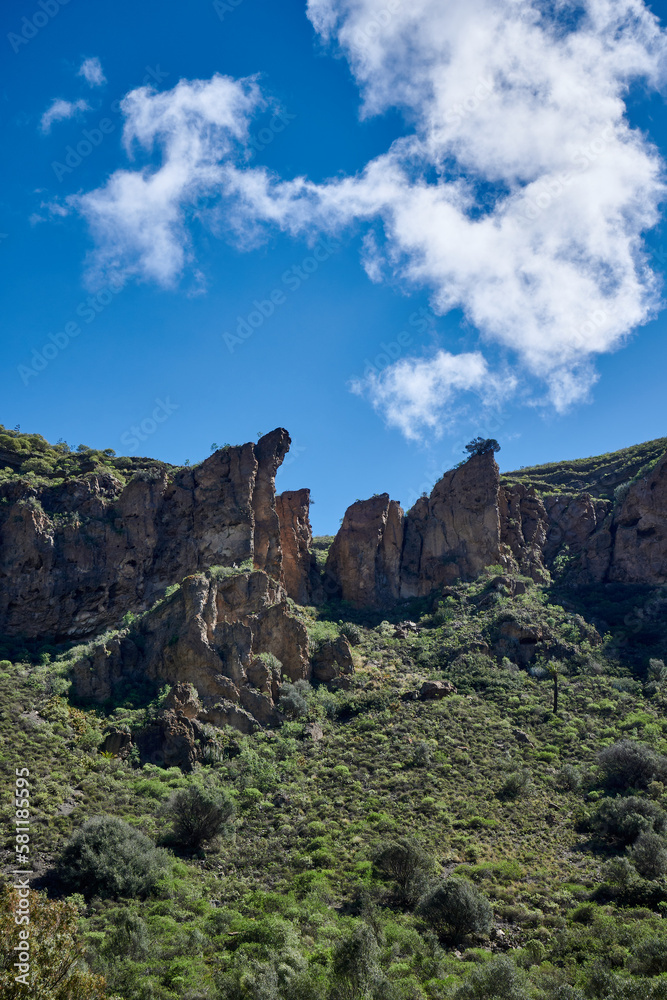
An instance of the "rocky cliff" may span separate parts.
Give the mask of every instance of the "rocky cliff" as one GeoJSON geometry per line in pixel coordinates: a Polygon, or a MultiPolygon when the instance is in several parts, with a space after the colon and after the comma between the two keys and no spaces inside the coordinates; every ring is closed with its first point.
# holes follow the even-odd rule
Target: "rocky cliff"
{"type": "Polygon", "coordinates": [[[524,482],[501,479],[493,453],[477,455],[441,478],[429,496],[423,496],[405,516],[397,503],[384,494],[350,506],[328,555],[325,576],[327,590],[358,606],[387,606],[401,599],[423,596],[457,580],[473,580],[485,566],[497,565],[506,571],[523,574],[538,582],[547,582],[555,566],[560,574],[566,564],[569,583],[576,584],[615,582],[660,585],[667,582],[667,454],[617,490],[616,502],[587,493],[541,490],[524,482]]]}
{"type": "Polygon", "coordinates": [[[11,479],[0,484],[0,634],[62,639],[90,636],[116,623],[126,612],[147,609],[173,582],[214,565],[229,567],[247,560],[280,582],[282,578],[280,527],[275,502],[274,476],[290,445],[288,432],[279,428],[253,444],[222,448],[194,469],[162,467],[136,474],[127,485],[109,472],[33,486],[29,478],[11,479]]]}

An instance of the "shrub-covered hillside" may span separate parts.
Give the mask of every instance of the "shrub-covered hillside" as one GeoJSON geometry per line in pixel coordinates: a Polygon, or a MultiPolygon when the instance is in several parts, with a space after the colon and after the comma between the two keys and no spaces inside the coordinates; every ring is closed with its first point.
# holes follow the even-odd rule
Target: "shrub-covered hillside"
{"type": "Polygon", "coordinates": [[[516,471],[504,473],[503,479],[510,483],[520,482],[543,493],[564,492],[587,492],[596,498],[613,500],[615,491],[618,487],[632,482],[645,475],[667,450],[667,438],[660,438],[611,453],[584,459],[567,460],[531,467],[523,467],[516,471]]]}
{"type": "MultiPolygon", "coordinates": [[[[102,748],[106,729],[132,731],[153,719],[169,692],[129,692],[124,702],[95,709],[69,699],[68,660],[45,650],[27,662],[0,662],[1,759],[4,787],[12,787],[15,768],[30,767],[35,881],[34,908],[45,944],[37,959],[46,997],[119,997],[125,1000],[351,1000],[364,997],[397,1000],[656,1000],[667,995],[667,677],[659,643],[629,662],[623,621],[603,622],[519,577],[502,576],[492,567],[478,582],[448,588],[439,599],[400,607],[389,621],[340,606],[294,609],[308,628],[312,648],[342,631],[353,645],[356,672],[332,685],[284,684],[281,705],[286,721],[279,729],[247,735],[212,728],[205,761],[188,774],[102,748]],[[60,986],[51,968],[59,955],[73,960],[60,986]]],[[[2,806],[4,872],[13,866],[9,797],[2,806]]],[[[6,949],[0,968],[0,994],[14,998],[9,953],[6,949]]]]}

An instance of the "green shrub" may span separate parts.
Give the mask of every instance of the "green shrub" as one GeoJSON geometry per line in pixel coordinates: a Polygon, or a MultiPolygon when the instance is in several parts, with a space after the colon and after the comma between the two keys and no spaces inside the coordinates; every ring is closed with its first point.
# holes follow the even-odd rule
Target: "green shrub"
{"type": "Polygon", "coordinates": [[[497,796],[502,800],[512,800],[526,794],[530,786],[530,773],[526,768],[520,771],[514,772],[507,777],[498,791],[497,796]]]}
{"type": "Polygon", "coordinates": [[[38,457],[34,457],[24,461],[21,465],[20,470],[23,475],[31,472],[39,475],[50,476],[54,471],[54,467],[48,460],[38,457]]]}
{"type": "Polygon", "coordinates": [[[174,842],[189,850],[197,850],[205,843],[210,841],[223,832],[234,814],[234,805],[227,791],[207,789],[196,784],[176,792],[172,797],[166,807],[166,814],[172,819],[172,830],[171,837],[174,842]]]}
{"type": "Polygon", "coordinates": [[[56,869],[62,882],[72,892],[80,892],[86,899],[96,895],[105,898],[142,897],[151,893],[166,870],[168,857],[165,851],[158,849],[149,838],[117,817],[100,816],[88,820],[68,841],[62,851],[56,869]]]}
{"type": "Polygon", "coordinates": [[[632,843],[642,832],[662,833],[667,826],[667,814],[655,803],[650,800],[634,796],[603,799],[591,821],[591,828],[602,835],[619,841],[625,844],[632,843]]]}
{"type": "Polygon", "coordinates": [[[380,977],[378,962],[379,952],[378,944],[372,929],[365,923],[359,923],[351,934],[338,942],[334,949],[332,957],[331,976],[332,983],[331,996],[332,1000],[353,1000],[367,995],[371,987],[380,977]]]}
{"type": "Polygon", "coordinates": [[[633,970],[643,975],[654,976],[667,973],[667,937],[651,936],[637,944],[633,949],[634,955],[633,970]]]}
{"type": "Polygon", "coordinates": [[[301,718],[308,715],[309,708],[306,697],[312,690],[311,686],[306,680],[300,679],[293,683],[287,683],[282,686],[278,706],[281,711],[290,718],[301,718]]]}
{"type": "Polygon", "coordinates": [[[372,853],[372,862],[375,875],[382,879],[391,880],[396,888],[396,894],[400,903],[409,906],[414,905],[424,893],[429,879],[435,867],[433,858],[417,841],[409,837],[403,837],[377,847],[372,853]]]}
{"type": "Polygon", "coordinates": [[[630,789],[646,789],[653,780],[667,780],[667,758],[654,752],[649,746],[635,741],[623,740],[603,750],[598,756],[598,765],[601,770],[605,787],[612,791],[626,791],[630,789]]]}
{"type": "Polygon", "coordinates": [[[662,837],[655,833],[647,831],[640,833],[630,853],[632,862],[640,875],[644,878],[651,880],[657,880],[667,873],[667,845],[662,837]]]}
{"type": "Polygon", "coordinates": [[[486,934],[490,928],[492,921],[492,910],[486,896],[464,877],[452,876],[429,891],[421,900],[418,907],[418,913],[437,933],[453,940],[459,940],[469,934],[486,934]]]}
{"type": "Polygon", "coordinates": [[[524,988],[524,977],[509,957],[502,956],[495,958],[483,965],[474,969],[467,980],[455,993],[455,1000],[508,1000],[528,1000],[528,995],[524,988]]]}
{"type": "Polygon", "coordinates": [[[363,638],[363,631],[359,626],[351,622],[345,622],[341,624],[340,630],[341,634],[347,638],[351,645],[355,646],[360,644],[363,638]]]}

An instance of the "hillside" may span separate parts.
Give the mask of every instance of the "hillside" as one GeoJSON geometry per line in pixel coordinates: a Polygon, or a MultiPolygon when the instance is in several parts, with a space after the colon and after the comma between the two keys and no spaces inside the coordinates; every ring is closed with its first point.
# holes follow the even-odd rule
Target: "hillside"
{"type": "Polygon", "coordinates": [[[502,478],[509,483],[521,483],[542,493],[563,492],[587,493],[596,498],[613,500],[615,492],[618,488],[646,474],[667,450],[667,438],[660,438],[614,452],[588,458],[563,461],[530,467],[522,467],[518,470],[503,473],[502,478]]]}
{"type": "MultiPolygon", "coordinates": [[[[667,623],[661,541],[667,516],[658,466],[615,505],[579,507],[576,496],[549,508],[520,484],[503,486],[491,456],[472,459],[401,522],[387,495],[352,505],[336,538],[311,539],[307,489],[276,497],[272,478],[290,439],[280,428],[254,444],[225,447],[195,468],[117,476],[107,468],[74,474],[8,471],[0,488],[1,590],[10,630],[0,637],[0,768],[5,788],[14,788],[23,767],[30,771],[30,905],[34,926],[31,985],[40,1000],[612,1000],[667,999],[667,623]],[[627,546],[652,545],[643,582],[579,582],[577,537],[587,546],[612,524],[627,546]],[[388,600],[388,574],[407,566],[414,595],[388,600]],[[588,536],[580,534],[578,510],[594,510],[588,536]],[[558,548],[547,541],[547,525],[564,525],[558,548]],[[309,601],[296,601],[285,589],[290,578],[309,601]],[[77,582],[71,623],[63,600],[77,582]],[[450,549],[435,547],[444,525],[450,549]],[[72,623],[83,606],[89,624],[72,623]],[[642,536],[649,513],[656,530],[642,536]],[[646,513],[628,526],[639,503],[646,513]]],[[[16,846],[16,804],[6,795],[0,806],[4,953],[0,959],[0,996],[13,1000],[27,995],[13,977],[16,846]]]]}

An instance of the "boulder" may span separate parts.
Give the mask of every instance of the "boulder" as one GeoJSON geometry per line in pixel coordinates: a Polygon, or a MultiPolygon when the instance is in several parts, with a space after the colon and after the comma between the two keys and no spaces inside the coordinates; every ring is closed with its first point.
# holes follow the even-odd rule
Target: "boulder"
{"type": "Polygon", "coordinates": [[[424,701],[429,700],[439,700],[449,695],[458,693],[456,688],[450,681],[434,681],[425,681],[422,685],[419,692],[419,698],[424,701]]]}
{"type": "Polygon", "coordinates": [[[337,679],[342,676],[354,674],[354,666],[351,648],[346,638],[341,635],[335,639],[324,641],[312,656],[312,675],[314,679],[323,682],[329,682],[337,679]]]}

